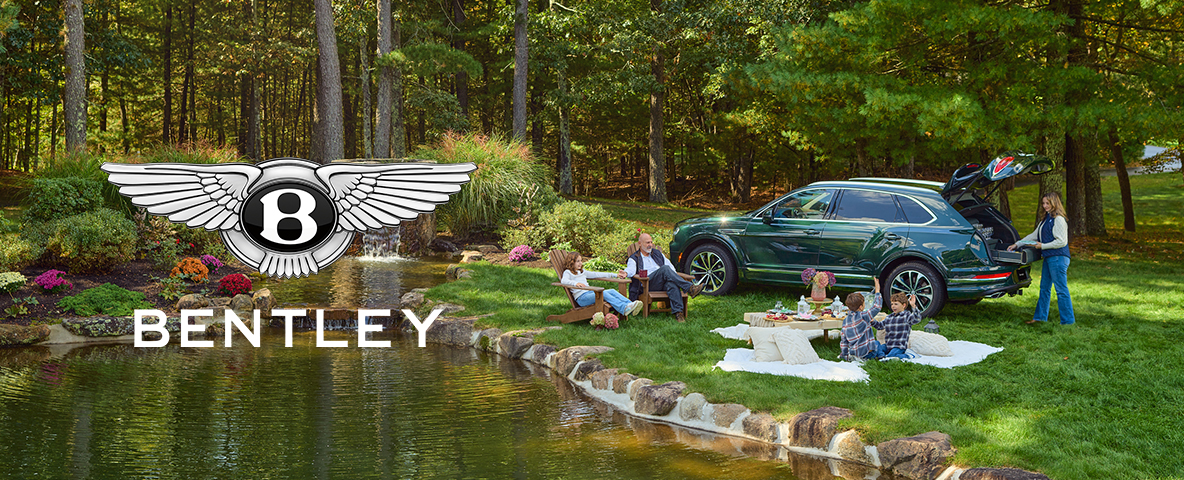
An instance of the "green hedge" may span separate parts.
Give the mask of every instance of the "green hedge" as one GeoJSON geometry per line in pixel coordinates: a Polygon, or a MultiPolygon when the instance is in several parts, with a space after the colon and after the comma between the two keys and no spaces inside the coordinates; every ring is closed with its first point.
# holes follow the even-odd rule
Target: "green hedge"
{"type": "Polygon", "coordinates": [[[94,180],[80,177],[65,177],[61,178],[40,178],[33,180],[32,188],[27,199],[29,205],[24,214],[26,222],[47,222],[95,210],[103,206],[102,183],[94,180]]]}
{"type": "Polygon", "coordinates": [[[135,224],[114,210],[102,208],[50,222],[42,227],[29,228],[27,234],[33,242],[44,242],[48,263],[62,265],[69,273],[106,272],[120,262],[131,260],[136,249],[137,236],[135,224]]]}

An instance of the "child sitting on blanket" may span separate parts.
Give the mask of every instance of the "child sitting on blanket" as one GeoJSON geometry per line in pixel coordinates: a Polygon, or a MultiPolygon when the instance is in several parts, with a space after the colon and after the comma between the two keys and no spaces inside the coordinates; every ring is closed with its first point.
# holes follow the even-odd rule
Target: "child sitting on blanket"
{"type": "MultiPolygon", "coordinates": [[[[603,278],[618,277],[618,273],[612,273],[589,271],[584,270],[582,256],[577,254],[569,260],[561,277],[562,284],[580,287],[588,287],[588,278],[603,278]]],[[[603,298],[611,307],[623,315],[629,316],[638,314],[642,309],[643,304],[640,300],[631,302],[623,295],[614,289],[604,289],[603,298]]],[[[596,298],[595,292],[588,290],[577,290],[572,292],[577,304],[582,307],[592,305],[596,298]]],[[[604,316],[602,312],[597,312],[593,318],[598,319],[604,316]]]]}
{"type": "Polygon", "coordinates": [[[882,357],[893,357],[903,359],[912,358],[911,354],[907,353],[912,326],[920,322],[921,317],[916,305],[916,295],[910,295],[900,292],[892,295],[890,299],[890,306],[893,312],[882,321],[871,320],[870,325],[875,328],[884,331],[884,339],[882,357]],[[909,306],[906,310],[906,301],[909,306]]]}
{"type": "Polygon", "coordinates": [[[872,337],[871,320],[881,311],[882,301],[878,277],[874,284],[874,301],[868,310],[864,310],[864,298],[862,293],[853,293],[848,296],[845,303],[850,311],[843,321],[840,343],[840,358],[849,361],[855,361],[870,358],[879,358],[882,346],[872,337]]]}

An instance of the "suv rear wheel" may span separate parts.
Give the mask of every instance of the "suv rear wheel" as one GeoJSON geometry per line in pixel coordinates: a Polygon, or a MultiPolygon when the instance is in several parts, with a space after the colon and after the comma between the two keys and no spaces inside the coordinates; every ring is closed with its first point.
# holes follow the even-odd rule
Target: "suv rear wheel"
{"type": "MultiPolygon", "coordinates": [[[[923,317],[932,317],[942,310],[946,301],[945,283],[935,269],[923,262],[913,261],[900,264],[892,270],[888,277],[888,295],[902,292],[908,295],[917,295],[917,304],[923,317]]],[[[890,299],[885,298],[885,307],[890,299]]]]}
{"type": "Polygon", "coordinates": [[[686,263],[685,271],[695,277],[694,283],[705,285],[702,293],[710,295],[723,295],[731,291],[737,285],[737,274],[735,263],[729,254],[720,247],[713,244],[706,244],[697,247],[691,252],[686,263]]]}

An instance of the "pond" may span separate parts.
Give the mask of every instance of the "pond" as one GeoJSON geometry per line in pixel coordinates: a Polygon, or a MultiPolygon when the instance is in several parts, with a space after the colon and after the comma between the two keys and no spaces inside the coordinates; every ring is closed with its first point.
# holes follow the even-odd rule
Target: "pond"
{"type": "Polygon", "coordinates": [[[355,257],[345,256],[316,275],[282,280],[263,280],[258,283],[257,288],[269,288],[277,299],[286,306],[312,305],[354,309],[358,308],[397,307],[402,294],[416,288],[427,288],[444,282],[446,266],[460,260],[440,256],[427,256],[408,258],[394,256],[378,257],[355,257]]]}
{"type": "Polygon", "coordinates": [[[834,478],[825,462],[803,457],[782,461],[762,461],[737,453],[769,448],[632,419],[578,393],[566,379],[552,377],[541,367],[468,349],[434,346],[415,348],[413,337],[383,333],[373,339],[393,339],[392,348],[357,348],[353,332],[326,332],[327,338],[351,341],[349,348],[314,348],[315,332],[297,332],[293,348],[284,348],[282,329],[265,330],[259,349],[242,340],[227,348],[181,348],[174,343],[162,348],[134,348],[129,345],[88,346],[63,352],[41,347],[0,350],[0,471],[14,478],[174,479],[231,478],[834,478]]]}

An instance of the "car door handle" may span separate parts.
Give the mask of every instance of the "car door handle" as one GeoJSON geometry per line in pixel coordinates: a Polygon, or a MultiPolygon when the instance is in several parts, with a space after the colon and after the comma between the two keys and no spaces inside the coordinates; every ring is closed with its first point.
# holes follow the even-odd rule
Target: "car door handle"
{"type": "Polygon", "coordinates": [[[888,233],[883,236],[887,240],[894,240],[892,241],[899,240],[901,237],[899,235],[892,233],[888,233]]]}
{"type": "Polygon", "coordinates": [[[803,232],[807,235],[813,236],[814,235],[818,235],[822,233],[820,230],[812,229],[808,229],[803,232]]]}

